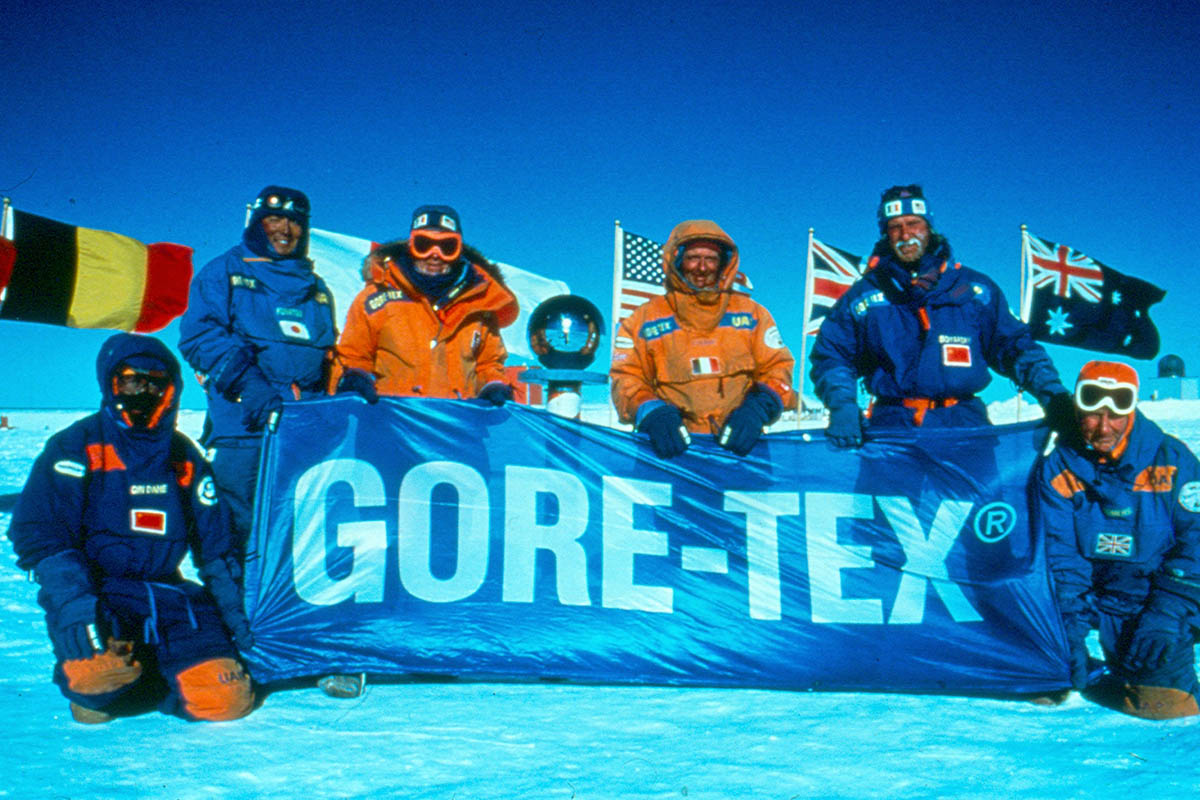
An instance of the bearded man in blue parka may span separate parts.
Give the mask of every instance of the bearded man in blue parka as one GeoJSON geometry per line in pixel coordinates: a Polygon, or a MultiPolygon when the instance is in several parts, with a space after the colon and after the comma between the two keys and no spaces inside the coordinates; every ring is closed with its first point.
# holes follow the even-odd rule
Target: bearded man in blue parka
{"type": "Polygon", "coordinates": [[[869,428],[933,428],[987,426],[989,422],[985,405],[977,395],[990,383],[992,369],[1036,396],[1054,430],[1062,430],[1074,422],[1070,398],[1045,350],[1034,341],[1027,325],[1012,314],[999,287],[988,276],[954,262],[948,239],[935,232],[929,209],[920,186],[894,186],[883,193],[877,215],[881,235],[862,277],[838,300],[821,326],[811,354],[811,376],[817,393],[831,414],[826,437],[838,448],[861,445],[863,422],[857,402],[857,382],[861,378],[873,398],[869,428]]]}
{"type": "Polygon", "coordinates": [[[252,687],[231,637],[242,647],[252,646],[250,630],[241,605],[240,576],[229,520],[202,454],[188,438],[174,430],[182,383],[178,361],[158,339],[123,333],[107,339],[96,361],[102,397],[101,409],[51,437],[33,466],[8,530],[21,568],[30,570],[40,585],[39,595],[57,662],[53,675],[78,722],[99,723],[158,704],[162,710],[192,720],[230,720],[249,714],[254,702],[252,687]],[[189,549],[205,586],[183,579],[178,567],[189,549]]]}
{"type": "Polygon", "coordinates": [[[203,267],[192,284],[188,308],[181,319],[179,349],[204,385],[209,413],[201,443],[210,450],[216,484],[230,504],[234,526],[243,550],[251,533],[253,503],[263,431],[282,410],[284,400],[297,400],[325,395],[336,336],[332,295],[307,258],[310,208],[307,196],[298,190],[270,185],[258,194],[240,243],[203,267]]]}

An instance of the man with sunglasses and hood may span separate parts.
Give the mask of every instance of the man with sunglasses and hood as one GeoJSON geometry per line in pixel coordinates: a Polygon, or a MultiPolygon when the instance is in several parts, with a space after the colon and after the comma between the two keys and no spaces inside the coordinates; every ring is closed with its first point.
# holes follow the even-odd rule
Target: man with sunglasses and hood
{"type": "Polygon", "coordinates": [[[39,597],[57,662],[52,678],[69,700],[73,717],[81,723],[100,723],[154,706],[190,720],[232,720],[251,712],[255,696],[236,649],[253,646],[237,583],[240,572],[227,511],[201,451],[174,428],[182,385],[179,364],[167,348],[156,338],[122,333],[107,339],[96,361],[102,408],[51,437],[33,466],[8,531],[21,568],[30,570],[40,585],[39,597]],[[178,567],[189,549],[204,586],[183,579],[178,567]]]}
{"type": "Polygon", "coordinates": [[[202,442],[212,453],[212,464],[218,488],[229,503],[240,547],[244,550],[251,531],[254,494],[263,431],[282,410],[284,400],[299,400],[326,394],[336,335],[332,295],[307,258],[310,206],[305,193],[281,186],[266,186],[257,197],[240,243],[202,268],[192,284],[188,308],[181,319],[179,349],[204,385],[209,410],[202,442]]]}
{"type": "Polygon", "coordinates": [[[381,395],[461,399],[479,398],[498,406],[513,398],[513,388],[505,381],[504,364],[507,354],[499,331],[517,319],[519,305],[495,266],[474,249],[464,244],[459,214],[450,206],[423,205],[413,211],[408,238],[381,245],[372,255],[369,282],[352,303],[337,350],[341,374],[338,390],[357,392],[372,403],[381,395]]]}
{"type": "Polygon", "coordinates": [[[869,423],[871,428],[934,428],[988,426],[987,408],[977,395],[990,383],[992,369],[1034,394],[1055,431],[1072,425],[1071,401],[1047,353],[1033,338],[1028,326],[1012,314],[999,287],[988,276],[954,262],[948,240],[934,229],[933,220],[920,185],[894,186],[883,193],[877,215],[881,239],[877,242],[864,273],[836,303],[820,327],[811,355],[811,375],[816,391],[831,414],[826,437],[836,447],[858,447],[862,442],[863,418],[857,403],[857,382],[861,377],[873,399],[869,423]]]}
{"type": "Polygon", "coordinates": [[[1088,686],[1090,668],[1086,637],[1096,627],[1109,674],[1113,704],[1125,713],[1148,719],[1165,719],[1199,714],[1193,649],[1196,631],[1200,626],[1200,464],[1188,448],[1136,410],[1139,382],[1136,370],[1121,362],[1091,361],[1080,370],[1073,397],[1077,423],[1038,466],[1038,518],[1069,650],[1071,686],[1082,691],[1088,686]]]}
{"type": "Polygon", "coordinates": [[[772,316],[764,307],[732,287],[739,275],[738,248],[730,236],[711,220],[692,220],[677,224],[664,247],[665,295],[650,299],[622,321],[616,338],[610,375],[612,399],[622,422],[647,435],[654,452],[663,459],[682,455],[690,444],[690,433],[712,433],[719,445],[740,456],[748,455],[766,427],[776,421],[784,408],[794,409],[798,400],[792,386],[794,359],[783,342],[772,316]]]}

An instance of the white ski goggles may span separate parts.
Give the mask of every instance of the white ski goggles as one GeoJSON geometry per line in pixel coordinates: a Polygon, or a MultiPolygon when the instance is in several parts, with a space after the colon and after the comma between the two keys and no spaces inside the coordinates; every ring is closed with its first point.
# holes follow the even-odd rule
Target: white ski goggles
{"type": "Polygon", "coordinates": [[[1096,412],[1103,408],[1108,408],[1113,414],[1124,415],[1132,413],[1137,405],[1138,389],[1134,384],[1114,381],[1110,378],[1081,380],[1075,387],[1075,406],[1084,413],[1096,412]]]}

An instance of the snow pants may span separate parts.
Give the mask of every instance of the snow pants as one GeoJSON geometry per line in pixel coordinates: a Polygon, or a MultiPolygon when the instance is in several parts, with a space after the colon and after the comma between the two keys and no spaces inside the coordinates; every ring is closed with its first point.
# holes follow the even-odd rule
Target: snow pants
{"type": "Polygon", "coordinates": [[[226,631],[215,604],[202,587],[187,581],[171,584],[112,578],[104,580],[100,593],[98,628],[109,649],[90,658],[57,663],[53,679],[67,699],[84,708],[117,716],[140,713],[156,706],[163,712],[191,720],[234,719],[249,713],[254,703],[250,680],[226,631]]]}
{"type": "Polygon", "coordinates": [[[240,440],[235,444],[216,443],[212,445],[213,454],[211,464],[215,484],[222,498],[228,505],[238,549],[239,559],[243,557],[252,531],[254,504],[262,440],[240,440]]]}

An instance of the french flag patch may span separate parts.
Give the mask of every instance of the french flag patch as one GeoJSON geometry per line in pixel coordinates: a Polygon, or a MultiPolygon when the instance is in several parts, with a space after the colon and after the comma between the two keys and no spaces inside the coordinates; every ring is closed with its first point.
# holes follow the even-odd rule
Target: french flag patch
{"type": "Polygon", "coordinates": [[[166,515],[164,511],[153,509],[130,509],[130,526],[132,531],[157,535],[166,535],[166,515]]]}
{"type": "Polygon", "coordinates": [[[943,356],[943,365],[947,366],[962,367],[970,367],[972,363],[970,346],[962,344],[942,344],[943,356]]]}
{"type": "Polygon", "coordinates": [[[718,374],[720,371],[720,360],[715,357],[702,357],[691,359],[691,371],[693,375],[703,375],[718,374]]]}

